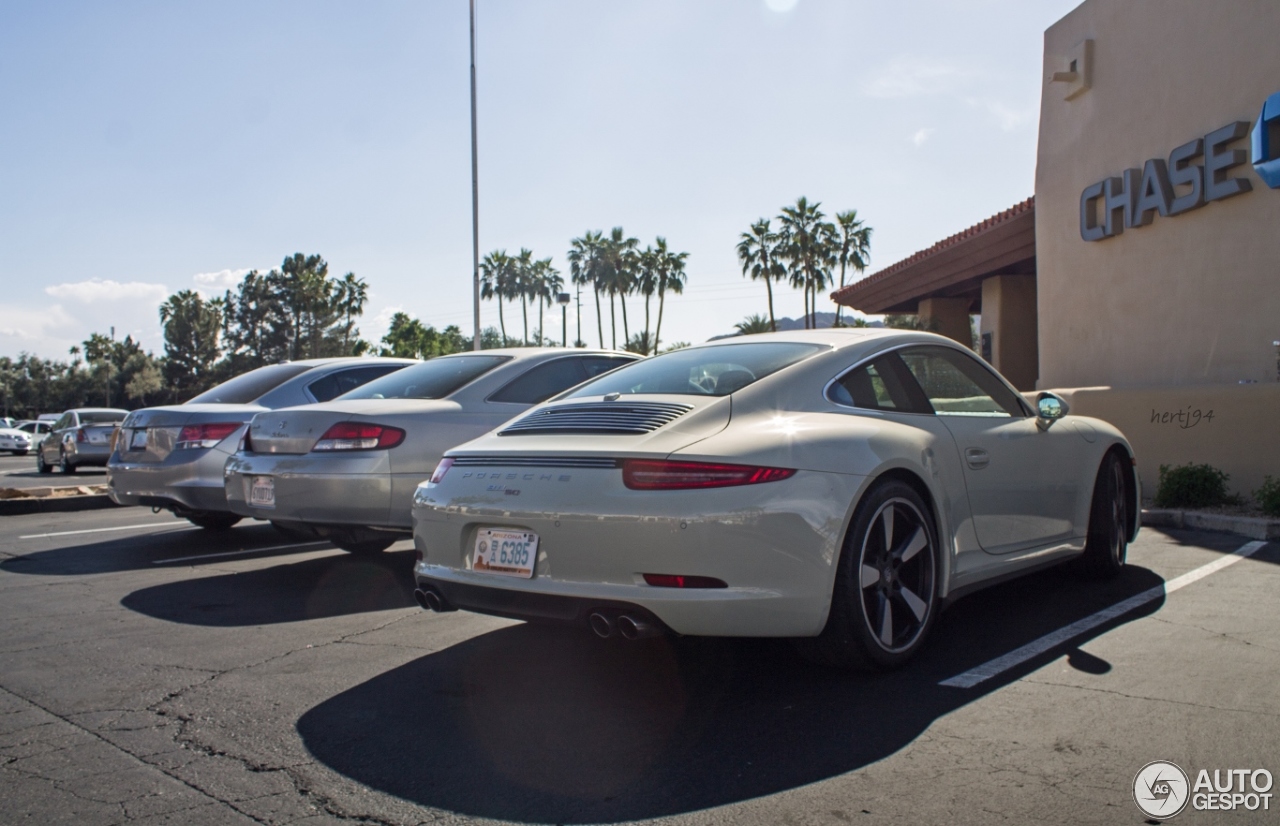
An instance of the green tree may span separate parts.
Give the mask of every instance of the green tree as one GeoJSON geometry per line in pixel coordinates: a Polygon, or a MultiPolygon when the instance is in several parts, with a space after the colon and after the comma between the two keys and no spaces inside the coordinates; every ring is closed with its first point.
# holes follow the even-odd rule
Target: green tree
{"type": "Polygon", "coordinates": [[[766,283],[770,329],[776,332],[776,325],[772,289],[772,282],[785,277],[786,269],[778,259],[777,252],[779,241],[778,235],[770,230],[770,219],[762,218],[751,225],[749,232],[742,233],[737,247],[738,258],[742,265],[743,275],[755,280],[762,280],[766,283]]]}
{"type": "Polygon", "coordinates": [[[612,347],[617,348],[616,321],[614,310],[614,298],[617,297],[621,305],[624,338],[624,342],[630,337],[625,298],[634,288],[634,277],[638,240],[633,237],[626,237],[623,228],[619,226],[612,229],[609,237],[603,240],[603,266],[600,272],[602,283],[601,289],[610,296],[612,347]]]}
{"type": "Polygon", "coordinates": [[[824,221],[825,215],[821,212],[819,202],[810,203],[802,195],[793,206],[783,207],[780,217],[780,255],[788,264],[788,273],[793,287],[804,290],[805,329],[813,327],[817,293],[826,288],[831,280],[831,270],[834,265],[836,244],[834,226],[824,221]]]}
{"type": "Polygon", "coordinates": [[[144,354],[138,354],[130,360],[129,367],[130,376],[124,387],[125,396],[139,406],[147,406],[147,396],[153,396],[164,389],[164,382],[162,373],[155,361],[144,354]]]}
{"type": "MultiPolygon", "coordinates": [[[[657,352],[660,345],[660,334],[665,304],[666,293],[682,294],[687,281],[685,266],[689,253],[685,252],[674,253],[668,250],[657,260],[657,288],[659,304],[653,351],[657,352]]],[[[665,250],[667,245],[664,239],[658,238],[659,246],[665,250]]]]}
{"type": "Polygon", "coordinates": [[[774,326],[771,320],[760,314],[754,314],[746,317],[743,321],[734,324],[740,335],[748,335],[771,332],[774,326]]]}
{"type": "Polygon", "coordinates": [[[353,319],[362,315],[368,296],[368,285],[364,280],[359,278],[349,271],[334,286],[334,301],[343,318],[343,348],[345,353],[352,354],[353,340],[358,340],[358,330],[354,328],[353,319]]]}
{"type": "MultiPolygon", "coordinates": [[[[604,347],[600,294],[603,281],[602,270],[604,266],[604,239],[601,231],[588,231],[580,238],[572,239],[570,251],[567,256],[570,266],[571,283],[580,286],[591,286],[594,296],[596,309],[599,341],[600,349],[604,347]]],[[[581,340],[581,319],[579,318],[578,340],[581,340]]]]}
{"type": "Polygon", "coordinates": [[[516,288],[517,277],[516,262],[503,250],[496,250],[485,256],[480,265],[481,279],[481,295],[483,299],[497,301],[502,340],[506,342],[505,319],[503,309],[504,303],[512,297],[516,288]]]}
{"type": "MultiPolygon", "coordinates": [[[[836,259],[840,267],[840,275],[839,288],[846,286],[846,268],[851,267],[859,274],[864,272],[870,260],[870,239],[873,230],[858,219],[856,209],[836,213],[836,223],[839,233],[836,259]]],[[[842,315],[843,305],[838,304],[836,318],[834,326],[843,326],[842,315]]]]}
{"type": "Polygon", "coordinates": [[[220,335],[223,325],[224,302],[218,299],[206,301],[201,295],[191,290],[184,290],[170,296],[160,307],[159,312],[163,329],[165,353],[164,374],[165,381],[179,397],[189,397],[212,385],[217,375],[215,368],[221,354],[220,335]]]}

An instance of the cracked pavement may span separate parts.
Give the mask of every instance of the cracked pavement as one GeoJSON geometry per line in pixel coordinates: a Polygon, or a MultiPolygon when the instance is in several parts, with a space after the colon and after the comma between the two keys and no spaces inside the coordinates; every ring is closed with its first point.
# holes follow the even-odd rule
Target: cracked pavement
{"type": "MultiPolygon", "coordinates": [[[[258,522],[211,534],[141,508],[3,518],[0,528],[0,821],[8,823],[147,824],[259,824],[548,822],[778,823],[1015,822],[1143,823],[1128,787],[1145,762],[1168,758],[1188,769],[1263,767],[1280,776],[1279,600],[1280,550],[1276,545],[975,689],[946,689],[937,683],[1130,595],[1230,553],[1245,541],[1221,534],[1143,530],[1124,580],[1099,587],[1059,568],[962,599],[942,617],[931,644],[907,670],[883,677],[848,677],[805,666],[781,642],[719,641],[612,645],[578,634],[467,614],[429,615],[413,604],[408,542],[372,559],[296,543],[258,522]],[[241,550],[246,554],[191,561],[157,562],[241,550]]],[[[1188,811],[1179,822],[1278,823],[1277,813],[1188,811]]]]}

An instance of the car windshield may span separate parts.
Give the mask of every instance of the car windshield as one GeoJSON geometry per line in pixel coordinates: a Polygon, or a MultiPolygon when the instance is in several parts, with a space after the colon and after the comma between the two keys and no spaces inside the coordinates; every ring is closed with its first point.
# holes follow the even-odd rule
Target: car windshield
{"type": "Polygon", "coordinates": [[[435,358],[424,363],[399,370],[338,397],[341,400],[364,399],[437,399],[444,398],[503,362],[509,360],[510,356],[478,355],[468,355],[435,358]]]}
{"type": "Polygon", "coordinates": [[[624,366],[580,387],[565,398],[596,396],[615,392],[626,394],[671,394],[724,396],[741,389],[766,376],[802,360],[824,349],[823,345],[789,342],[764,342],[723,345],[683,349],[624,366]]]}
{"type": "Polygon", "coordinates": [[[128,413],[122,410],[120,411],[92,411],[79,413],[79,420],[81,424],[91,424],[114,423],[122,421],[128,413]]]}
{"type": "Polygon", "coordinates": [[[222,404],[247,404],[259,398],[290,379],[313,368],[315,364],[285,363],[261,367],[222,383],[190,399],[187,404],[217,403],[222,404]]]}

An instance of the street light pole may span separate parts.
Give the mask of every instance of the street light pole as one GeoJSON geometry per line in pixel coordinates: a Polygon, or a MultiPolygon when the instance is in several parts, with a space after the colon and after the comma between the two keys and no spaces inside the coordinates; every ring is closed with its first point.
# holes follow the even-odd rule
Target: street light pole
{"type": "Polygon", "coordinates": [[[470,0],[470,88],[471,110],[471,151],[472,173],[473,219],[473,321],[474,327],[473,350],[481,350],[480,303],[479,239],[478,234],[478,182],[476,92],[476,63],[475,59],[476,43],[475,0],[470,0]]]}
{"type": "Polygon", "coordinates": [[[557,302],[562,306],[562,347],[567,347],[567,307],[571,299],[571,295],[566,292],[557,293],[557,302]]]}

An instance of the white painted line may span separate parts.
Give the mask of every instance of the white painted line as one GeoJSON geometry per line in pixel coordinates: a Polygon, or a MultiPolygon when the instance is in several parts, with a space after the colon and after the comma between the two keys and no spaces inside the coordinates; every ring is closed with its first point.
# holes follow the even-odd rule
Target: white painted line
{"type": "Polygon", "coordinates": [[[1233,553],[1156,586],[1042,637],[1017,649],[954,677],[941,681],[939,685],[960,688],[970,688],[1091,630],[1107,623],[1124,614],[1200,580],[1255,553],[1268,543],[1261,541],[1255,541],[1246,544],[1233,553]]]}
{"type": "Polygon", "coordinates": [[[177,525],[170,523],[150,523],[144,524],[69,531],[20,536],[19,539],[35,539],[56,537],[126,530],[155,529],[171,529],[194,530],[194,526],[186,525],[177,525]]]}
{"type": "MultiPolygon", "coordinates": [[[[171,558],[151,561],[155,565],[167,563],[180,562],[254,554],[295,548],[308,547],[329,544],[324,539],[310,542],[239,550],[235,551],[171,558]]],[[[314,548],[319,551],[324,548],[314,548]]]]}

